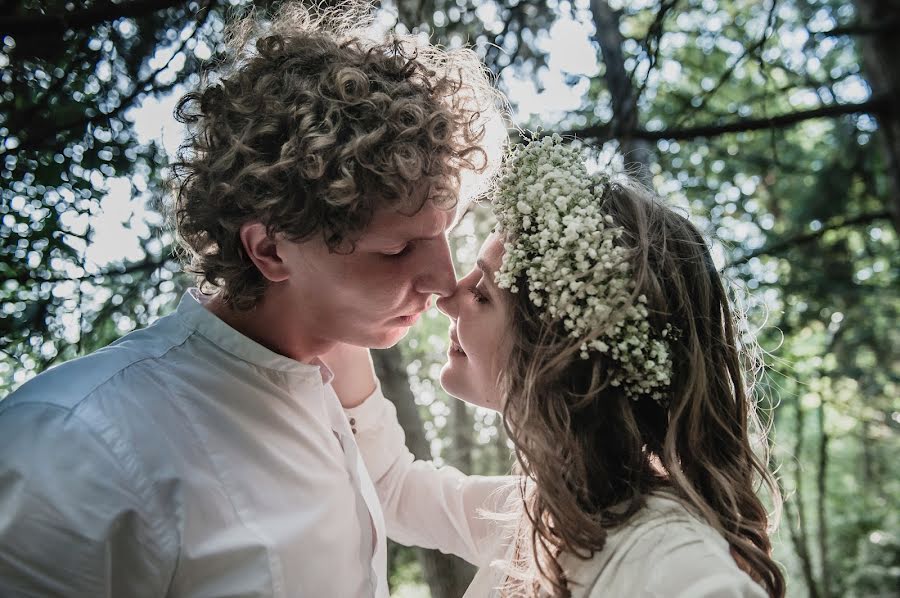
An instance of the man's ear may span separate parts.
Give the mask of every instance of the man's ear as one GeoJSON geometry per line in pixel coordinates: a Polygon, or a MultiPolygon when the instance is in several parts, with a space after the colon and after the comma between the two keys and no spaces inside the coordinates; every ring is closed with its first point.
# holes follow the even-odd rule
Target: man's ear
{"type": "Polygon", "coordinates": [[[289,274],[287,267],[278,252],[278,245],[276,239],[269,235],[265,225],[260,222],[248,222],[241,226],[239,234],[245,251],[264,278],[272,282],[281,282],[287,279],[289,274]]]}

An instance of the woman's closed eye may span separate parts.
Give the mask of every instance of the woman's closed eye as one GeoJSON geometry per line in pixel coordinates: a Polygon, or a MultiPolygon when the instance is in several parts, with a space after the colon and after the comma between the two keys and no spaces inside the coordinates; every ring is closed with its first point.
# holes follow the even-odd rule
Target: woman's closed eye
{"type": "Polygon", "coordinates": [[[471,287],[469,287],[469,292],[473,295],[475,302],[480,304],[489,302],[485,294],[481,290],[474,286],[471,287]]]}

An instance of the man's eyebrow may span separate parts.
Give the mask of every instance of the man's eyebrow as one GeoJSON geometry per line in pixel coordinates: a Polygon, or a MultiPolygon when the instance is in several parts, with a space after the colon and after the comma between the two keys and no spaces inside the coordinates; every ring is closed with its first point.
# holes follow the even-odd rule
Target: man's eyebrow
{"type": "Polygon", "coordinates": [[[433,236],[427,236],[421,235],[407,236],[403,235],[389,239],[385,244],[392,247],[399,247],[412,242],[433,240],[439,238],[443,233],[443,231],[433,236]]]}
{"type": "Polygon", "coordinates": [[[400,243],[419,241],[427,241],[437,239],[447,234],[449,225],[445,226],[420,233],[414,233],[408,236],[405,234],[401,234],[393,240],[401,239],[398,243],[400,243]]]}
{"type": "Polygon", "coordinates": [[[476,262],[477,267],[483,272],[485,280],[486,278],[492,286],[495,286],[494,272],[486,263],[483,259],[478,259],[476,262]]]}
{"type": "Polygon", "coordinates": [[[445,234],[446,230],[441,230],[431,236],[426,236],[431,231],[428,231],[424,234],[416,234],[414,233],[408,236],[407,234],[398,234],[390,236],[385,236],[381,239],[372,242],[382,245],[399,247],[411,242],[435,240],[445,234]]]}

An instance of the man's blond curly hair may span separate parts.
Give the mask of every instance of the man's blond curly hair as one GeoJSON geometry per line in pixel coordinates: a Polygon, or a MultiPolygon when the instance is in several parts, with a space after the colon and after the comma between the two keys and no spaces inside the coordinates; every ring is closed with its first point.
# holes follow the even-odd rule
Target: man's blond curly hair
{"type": "Polygon", "coordinates": [[[236,309],[253,308],[268,285],[245,252],[238,233],[245,222],[263,222],[270,234],[282,234],[296,242],[320,235],[333,251],[349,243],[369,224],[376,209],[389,208],[413,214],[428,200],[449,208],[455,203],[462,172],[484,173],[490,162],[485,145],[485,124],[502,110],[502,100],[483,64],[471,50],[444,50],[407,35],[395,34],[374,38],[371,33],[372,11],[367,3],[346,2],[330,9],[287,2],[269,19],[253,14],[230,25],[226,58],[206,71],[198,89],[185,95],[177,106],[176,117],[188,126],[189,134],[173,167],[174,224],[186,269],[195,275],[202,289],[218,291],[226,303],[236,309]]]}

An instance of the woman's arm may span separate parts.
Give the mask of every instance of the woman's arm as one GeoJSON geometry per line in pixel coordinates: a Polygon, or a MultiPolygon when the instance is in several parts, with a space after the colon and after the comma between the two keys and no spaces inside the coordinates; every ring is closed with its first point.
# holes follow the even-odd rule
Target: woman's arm
{"type": "Polygon", "coordinates": [[[504,523],[490,517],[489,513],[502,511],[517,487],[513,477],[468,476],[452,467],[435,467],[431,462],[417,461],[405,445],[405,435],[398,421],[394,405],[383,396],[376,380],[368,350],[345,346],[321,358],[335,374],[333,386],[355,431],[355,437],[381,501],[389,537],[402,544],[433,548],[456,555],[481,567],[502,555],[504,523]]]}

